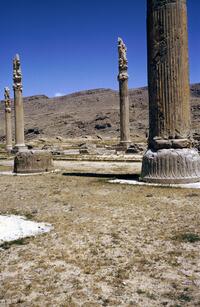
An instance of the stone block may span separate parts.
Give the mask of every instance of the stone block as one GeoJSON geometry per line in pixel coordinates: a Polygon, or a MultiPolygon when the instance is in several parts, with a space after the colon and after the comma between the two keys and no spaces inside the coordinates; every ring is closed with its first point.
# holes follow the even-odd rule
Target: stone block
{"type": "Polygon", "coordinates": [[[53,162],[52,155],[51,153],[40,150],[36,151],[30,150],[26,150],[28,151],[17,153],[14,160],[14,172],[23,174],[28,173],[36,173],[47,172],[53,170],[53,162]]]}

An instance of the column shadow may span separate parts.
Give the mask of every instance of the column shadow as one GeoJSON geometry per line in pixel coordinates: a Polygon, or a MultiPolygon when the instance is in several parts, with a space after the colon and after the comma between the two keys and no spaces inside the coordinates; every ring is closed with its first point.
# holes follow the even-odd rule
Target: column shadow
{"type": "Polygon", "coordinates": [[[106,178],[111,179],[109,178],[120,179],[139,180],[140,175],[138,174],[113,174],[101,173],[85,172],[86,173],[78,172],[65,172],[61,174],[64,176],[82,177],[100,178],[106,178]]]}

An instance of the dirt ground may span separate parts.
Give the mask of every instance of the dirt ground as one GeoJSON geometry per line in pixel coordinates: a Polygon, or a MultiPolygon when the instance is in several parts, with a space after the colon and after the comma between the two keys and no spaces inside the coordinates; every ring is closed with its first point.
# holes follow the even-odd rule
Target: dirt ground
{"type": "Polygon", "coordinates": [[[52,224],[54,228],[50,233],[2,245],[0,249],[0,306],[97,306],[200,306],[200,207],[199,202],[200,190],[109,184],[108,179],[114,177],[113,173],[120,173],[122,166],[115,167],[109,176],[109,163],[98,176],[95,171],[75,175],[76,169],[64,170],[58,173],[32,176],[0,176],[0,214],[13,214],[24,215],[28,218],[40,222],[47,222],[52,224]]]}

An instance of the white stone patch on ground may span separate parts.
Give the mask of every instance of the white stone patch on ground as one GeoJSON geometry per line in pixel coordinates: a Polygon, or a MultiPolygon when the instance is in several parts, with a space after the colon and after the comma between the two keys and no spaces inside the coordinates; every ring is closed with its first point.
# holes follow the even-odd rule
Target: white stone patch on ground
{"type": "Polygon", "coordinates": [[[0,160],[0,165],[3,166],[14,166],[14,160],[0,160]]]}
{"type": "Polygon", "coordinates": [[[13,175],[15,174],[11,171],[0,171],[0,175],[13,175]]]}
{"type": "Polygon", "coordinates": [[[31,173],[16,173],[12,171],[0,171],[0,177],[1,175],[16,176],[32,176],[43,175],[47,174],[60,172],[60,170],[59,169],[55,169],[55,170],[43,172],[31,173]]]}
{"type": "Polygon", "coordinates": [[[51,224],[39,223],[28,220],[24,217],[23,216],[9,215],[10,216],[4,215],[0,215],[0,244],[11,241],[31,236],[34,236],[43,233],[49,232],[52,228],[51,224]]]}
{"type": "Polygon", "coordinates": [[[137,185],[154,186],[166,187],[179,188],[185,188],[196,189],[200,189],[200,182],[193,183],[181,184],[164,184],[152,183],[148,183],[136,180],[117,179],[116,179],[112,180],[109,180],[109,183],[126,184],[133,185],[137,185]]]}

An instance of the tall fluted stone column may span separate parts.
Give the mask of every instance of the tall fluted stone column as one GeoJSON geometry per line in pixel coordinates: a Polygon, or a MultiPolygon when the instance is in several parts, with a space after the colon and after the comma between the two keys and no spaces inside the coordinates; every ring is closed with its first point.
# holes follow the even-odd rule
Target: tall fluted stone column
{"type": "Polygon", "coordinates": [[[9,88],[6,87],[5,90],[4,94],[5,100],[5,123],[6,141],[6,150],[9,152],[13,151],[12,150],[12,125],[11,110],[10,93],[9,88]]]}
{"type": "Polygon", "coordinates": [[[129,117],[129,106],[128,85],[128,72],[127,74],[128,67],[128,63],[126,54],[127,50],[126,46],[121,38],[118,38],[118,43],[119,65],[119,72],[118,77],[119,85],[120,107],[120,146],[121,146],[127,149],[130,143],[130,136],[129,117]]]}
{"type": "Polygon", "coordinates": [[[148,67],[149,107],[149,132],[148,149],[143,158],[141,179],[148,182],[169,183],[194,182],[200,180],[200,158],[197,151],[192,148],[192,141],[190,133],[190,121],[189,84],[188,61],[187,15],[186,0],[147,0],[148,67]]]}
{"type": "Polygon", "coordinates": [[[15,120],[15,145],[14,150],[15,152],[22,151],[26,150],[28,148],[25,146],[24,139],[24,111],[23,106],[22,85],[22,77],[20,59],[18,54],[14,57],[13,64],[13,80],[14,100],[15,120]]]}

